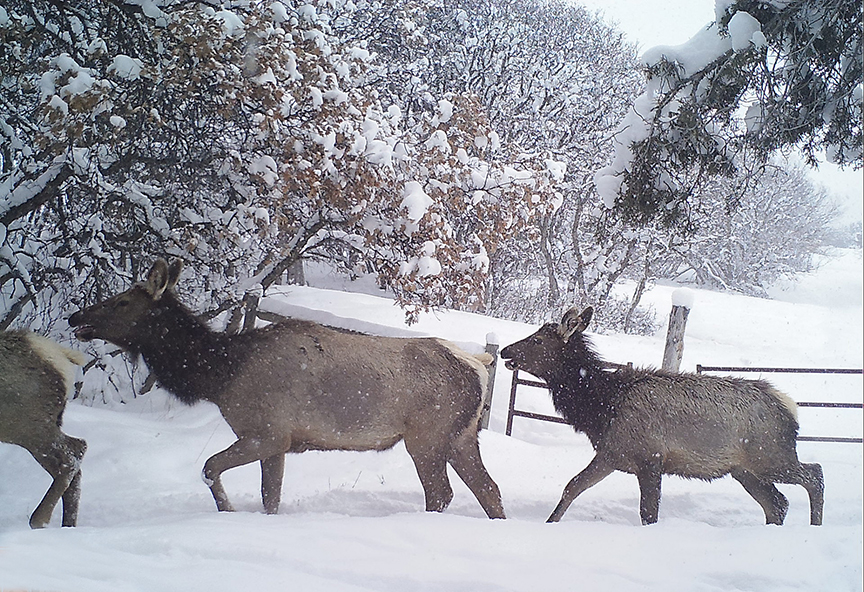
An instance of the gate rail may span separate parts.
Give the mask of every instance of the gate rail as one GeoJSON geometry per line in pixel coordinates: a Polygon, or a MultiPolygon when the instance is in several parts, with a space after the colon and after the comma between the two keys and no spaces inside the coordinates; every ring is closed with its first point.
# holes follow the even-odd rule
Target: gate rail
{"type": "Polygon", "coordinates": [[[535,413],[522,410],[517,410],[515,406],[517,387],[521,385],[543,388],[548,390],[547,384],[542,381],[522,379],[518,377],[519,371],[517,368],[512,374],[509,405],[505,434],[511,436],[514,417],[524,417],[537,420],[565,424],[570,423],[560,416],[553,416],[535,413]]]}
{"type": "MultiPolygon", "coordinates": [[[[521,410],[515,408],[517,388],[521,385],[542,388],[548,390],[547,384],[543,381],[520,378],[518,368],[512,374],[509,405],[505,432],[507,436],[511,436],[514,417],[523,417],[536,420],[564,424],[570,424],[565,418],[521,410]]],[[[863,369],[809,368],[769,368],[749,367],[705,366],[697,364],[696,371],[698,375],[704,372],[747,372],[770,373],[842,374],[864,374],[863,369]]],[[[863,403],[815,402],[797,402],[798,407],[807,407],[845,409],[864,409],[863,403]]],[[[798,436],[798,441],[841,443],[864,443],[864,439],[860,438],[809,436],[798,436]]],[[[632,363],[624,364],[606,363],[606,369],[613,370],[628,367],[632,368],[632,363]]]]}
{"type": "MultiPolygon", "coordinates": [[[[706,372],[770,373],[803,374],[864,374],[864,369],[836,368],[791,368],[769,367],[743,367],[721,366],[705,366],[697,364],[696,369],[697,375],[706,372]]],[[[863,403],[813,402],[806,401],[797,403],[798,407],[845,409],[864,409],[863,403]]],[[[858,438],[819,436],[798,436],[798,441],[842,443],[864,443],[864,439],[858,438]]]]}
{"type": "MultiPolygon", "coordinates": [[[[536,420],[570,425],[567,420],[559,416],[554,416],[542,414],[521,410],[515,408],[516,396],[517,389],[519,385],[531,386],[541,388],[548,390],[547,384],[542,381],[519,378],[519,370],[515,369],[512,373],[510,396],[505,434],[511,436],[513,421],[513,417],[523,417],[536,420]]],[[[619,364],[608,362],[604,362],[604,370],[614,370],[633,367],[632,362],[625,364],[619,364]]]]}

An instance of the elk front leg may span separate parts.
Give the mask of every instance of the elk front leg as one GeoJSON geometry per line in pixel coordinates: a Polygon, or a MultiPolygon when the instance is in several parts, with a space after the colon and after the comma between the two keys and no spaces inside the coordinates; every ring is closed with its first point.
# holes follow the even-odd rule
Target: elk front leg
{"type": "Polygon", "coordinates": [[[215,457],[213,456],[205,464],[202,474],[202,478],[205,483],[210,489],[219,512],[233,512],[234,509],[227,497],[224,487],[221,482],[221,471],[214,468],[215,463],[210,463],[215,457]]]}
{"type": "Polygon", "coordinates": [[[657,522],[659,514],[659,506],[661,494],[661,487],[662,475],[659,466],[652,465],[643,468],[637,475],[637,479],[640,487],[640,517],[643,525],[653,524],[657,522]]]}
{"type": "Polygon", "coordinates": [[[225,471],[232,468],[269,458],[279,453],[283,454],[290,447],[281,439],[262,439],[247,437],[241,437],[226,449],[210,457],[205,463],[202,475],[204,481],[210,488],[219,511],[234,511],[221,482],[221,474],[225,471]]]}
{"type": "Polygon", "coordinates": [[[285,453],[283,452],[267,458],[260,461],[262,477],[261,482],[261,490],[264,509],[267,514],[277,514],[281,500],[281,489],[284,475],[285,457],[285,453]]]}
{"type": "Polygon", "coordinates": [[[560,521],[566,511],[575,498],[583,492],[603,479],[613,472],[611,465],[604,460],[599,460],[596,455],[585,469],[584,469],[568,483],[563,492],[560,501],[547,520],[547,523],[560,521]]]}

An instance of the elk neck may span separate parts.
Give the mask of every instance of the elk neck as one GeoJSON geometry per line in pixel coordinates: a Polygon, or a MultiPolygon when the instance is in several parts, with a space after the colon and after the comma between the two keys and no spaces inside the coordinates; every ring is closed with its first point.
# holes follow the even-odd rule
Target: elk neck
{"type": "Polygon", "coordinates": [[[575,350],[570,358],[554,376],[550,376],[547,380],[552,396],[554,406],[559,413],[572,424],[577,431],[583,431],[595,446],[605,432],[616,411],[620,381],[617,373],[604,370],[604,363],[590,348],[587,343],[575,350]]]}
{"type": "Polygon", "coordinates": [[[149,325],[142,336],[137,349],[162,386],[184,403],[191,404],[203,399],[216,402],[220,392],[233,374],[237,361],[231,355],[231,336],[213,331],[176,300],[173,294],[166,293],[150,314],[148,320],[149,325]]]}

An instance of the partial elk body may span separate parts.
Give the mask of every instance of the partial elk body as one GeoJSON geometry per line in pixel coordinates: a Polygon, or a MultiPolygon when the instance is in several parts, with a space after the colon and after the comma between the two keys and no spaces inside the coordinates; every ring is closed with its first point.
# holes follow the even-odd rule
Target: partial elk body
{"type": "Polygon", "coordinates": [[[62,498],[63,503],[62,526],[76,526],[80,496],[81,464],[86,448],[85,440],[68,436],[60,430],[68,393],[72,388],[77,366],[85,364],[87,359],[82,353],[63,347],[48,339],[27,331],[10,331],[0,333],[0,441],[24,447],[54,480],[30,518],[30,527],[41,528],[48,524],[57,502],[62,498]]]}
{"type": "Polygon", "coordinates": [[[801,484],[809,495],[811,525],[822,524],[824,484],[821,465],[800,463],[795,449],[798,428],[796,403],[764,381],[627,369],[611,372],[603,370],[603,363],[583,333],[593,314],[591,307],[580,313],[574,308],[567,312],[560,323],[548,323],[532,335],[501,350],[508,368],[524,370],[544,380],[550,389],[556,410],[578,430],[587,434],[597,454],[587,467],[569,482],[548,521],[558,522],[577,496],[616,470],[636,475],[640,489],[640,515],[643,525],[657,522],[663,474],[710,480],[731,474],[762,507],[768,524],[783,524],[789,503],[773,483],[801,484]]]}
{"type": "Polygon", "coordinates": [[[238,438],[234,444],[205,461],[203,475],[221,512],[233,510],[219,478],[225,470],[260,460],[262,472],[262,497],[266,513],[278,512],[286,453],[310,450],[385,450],[404,440],[425,492],[426,511],[444,511],[453,496],[446,469],[448,462],[468,486],[490,518],[504,518],[499,489],[482,464],[478,443],[478,424],[490,355],[473,356],[442,340],[431,338],[407,339],[378,337],[336,329],[305,321],[289,320],[234,336],[212,331],[177,300],[173,290],[180,275],[181,263],[156,260],[145,280],[126,291],[74,314],[69,320],[80,340],[104,339],[142,356],[162,386],[188,405],[204,399],[215,403],[238,438]]]}

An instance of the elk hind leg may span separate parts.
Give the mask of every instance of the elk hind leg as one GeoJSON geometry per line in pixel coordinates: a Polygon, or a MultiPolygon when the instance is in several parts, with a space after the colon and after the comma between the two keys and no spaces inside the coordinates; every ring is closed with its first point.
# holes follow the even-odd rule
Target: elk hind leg
{"type": "Polygon", "coordinates": [[[70,484],[62,496],[62,527],[73,527],[77,525],[77,518],[80,501],[81,487],[81,470],[77,471],[70,484]]]}
{"type": "Polygon", "coordinates": [[[823,471],[821,465],[817,463],[798,463],[794,470],[790,470],[787,474],[783,475],[782,479],[778,479],[779,482],[803,486],[808,494],[810,506],[811,525],[821,525],[823,518],[824,494],[824,480],[823,471]]]}
{"type": "Polygon", "coordinates": [[[467,485],[483,508],[489,518],[505,518],[504,511],[499,488],[489,475],[481,459],[477,434],[477,427],[473,425],[467,428],[456,440],[451,447],[451,454],[449,462],[459,476],[467,485]]]}
{"type": "Polygon", "coordinates": [[[452,500],[453,494],[446,469],[447,459],[446,449],[439,446],[430,445],[412,438],[406,438],[405,441],[407,450],[413,461],[425,494],[425,511],[443,512],[452,500]]]}
{"type": "Polygon", "coordinates": [[[811,519],[811,525],[821,525],[823,520],[824,492],[824,480],[823,471],[821,465],[817,463],[802,463],[802,484],[809,496],[811,519]]]}
{"type": "Polygon", "coordinates": [[[761,479],[754,474],[743,469],[732,470],[732,475],[759,504],[763,509],[766,519],[766,524],[782,525],[788,509],[788,501],[784,495],[778,491],[772,482],[761,479]]]}
{"type": "Polygon", "coordinates": [[[77,525],[77,518],[80,501],[81,491],[81,473],[80,464],[86,451],[87,445],[85,440],[66,436],[66,440],[67,446],[76,462],[77,469],[74,474],[74,476],[62,496],[62,526],[67,527],[72,527],[77,525]]]}
{"type": "Polygon", "coordinates": [[[661,494],[661,490],[662,474],[658,466],[651,466],[643,468],[637,475],[640,491],[640,517],[643,525],[653,524],[657,522],[659,514],[659,506],[661,494]]]}
{"type": "Polygon", "coordinates": [[[74,526],[77,521],[77,498],[76,491],[80,491],[80,480],[74,481],[80,472],[80,464],[86,445],[83,440],[74,439],[67,436],[58,430],[54,438],[43,446],[28,448],[34,458],[53,479],[52,484],[30,517],[30,528],[43,528],[49,523],[54,509],[57,503],[66,493],[74,482],[76,490],[69,495],[70,507],[66,511],[64,502],[64,511],[63,526],[74,526]],[[75,449],[80,451],[77,455],[75,449]],[[71,443],[81,443],[76,445],[71,443]]]}

